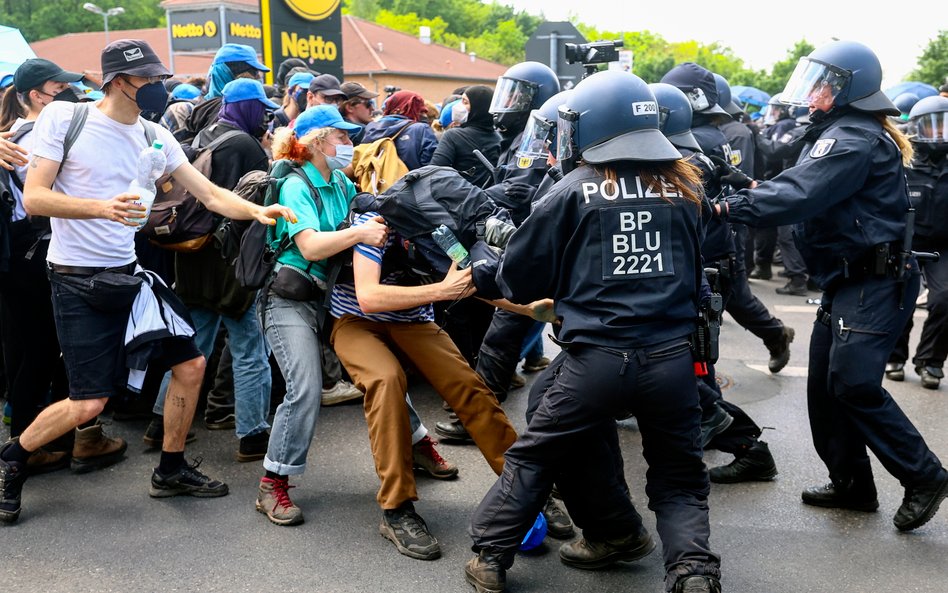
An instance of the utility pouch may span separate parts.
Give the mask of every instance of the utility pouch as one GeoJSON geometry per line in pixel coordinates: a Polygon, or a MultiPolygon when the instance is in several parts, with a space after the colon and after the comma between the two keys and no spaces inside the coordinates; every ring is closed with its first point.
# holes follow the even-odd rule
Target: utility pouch
{"type": "Polygon", "coordinates": [[[314,279],[306,272],[289,265],[283,265],[276,273],[270,287],[273,292],[279,296],[290,300],[303,301],[308,301],[320,298],[321,292],[314,279]]]}

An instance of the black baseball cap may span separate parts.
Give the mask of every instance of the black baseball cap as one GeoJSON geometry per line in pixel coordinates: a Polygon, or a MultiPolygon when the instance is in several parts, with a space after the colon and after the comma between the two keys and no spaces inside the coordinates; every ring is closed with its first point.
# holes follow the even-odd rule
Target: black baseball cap
{"type": "Polygon", "coordinates": [[[104,48],[101,55],[101,64],[103,76],[103,86],[121,74],[141,77],[164,76],[171,76],[171,72],[167,69],[146,41],[132,39],[122,39],[111,43],[104,48]]]}
{"type": "Polygon", "coordinates": [[[359,98],[368,99],[373,99],[378,97],[378,93],[370,91],[358,82],[346,82],[341,85],[340,89],[344,92],[349,99],[359,98]]]}
{"type": "Polygon", "coordinates": [[[309,91],[314,93],[320,92],[327,96],[341,96],[345,97],[346,93],[341,90],[340,85],[340,81],[334,76],[330,74],[322,74],[317,76],[310,82],[309,91]]]}
{"type": "Polygon", "coordinates": [[[64,71],[61,67],[48,60],[40,58],[31,58],[23,62],[16,70],[13,77],[13,84],[17,91],[23,93],[35,88],[39,87],[48,81],[63,82],[77,82],[84,78],[82,74],[64,71]]]}

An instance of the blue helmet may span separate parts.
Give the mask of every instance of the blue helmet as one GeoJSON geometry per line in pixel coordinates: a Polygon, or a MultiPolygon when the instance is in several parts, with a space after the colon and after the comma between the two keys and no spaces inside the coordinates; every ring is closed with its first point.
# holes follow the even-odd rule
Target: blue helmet
{"type": "Polygon", "coordinates": [[[662,77],[661,82],[673,85],[686,94],[692,106],[693,113],[716,114],[724,114],[728,113],[718,104],[718,95],[717,84],[713,75],[709,70],[693,62],[687,62],[677,65],[662,77]]]}
{"type": "Polygon", "coordinates": [[[659,109],[653,93],[642,79],[631,73],[616,71],[601,71],[583,80],[576,86],[564,105],[559,108],[557,157],[561,162],[580,157],[588,163],[596,164],[617,161],[672,161],[680,159],[681,155],[659,130],[659,109]]]}
{"type": "Polygon", "coordinates": [[[659,111],[659,129],[674,146],[686,148],[696,151],[701,151],[700,146],[691,131],[692,119],[692,108],[687,96],[676,87],[665,83],[654,83],[649,85],[658,103],[659,111]]]}
{"type": "Polygon", "coordinates": [[[782,96],[785,102],[796,105],[808,105],[815,89],[827,89],[831,92],[834,106],[849,106],[865,112],[879,112],[897,117],[901,113],[881,90],[882,70],[879,60],[870,48],[858,42],[846,41],[835,41],[813,51],[806,57],[802,57],[787,83],[782,96]]]}
{"type": "Polygon", "coordinates": [[[489,110],[494,116],[495,125],[502,129],[513,129],[522,128],[531,110],[539,108],[542,104],[560,90],[559,80],[554,72],[545,64],[530,61],[519,63],[509,68],[497,81],[489,110]]]}
{"type": "Polygon", "coordinates": [[[948,146],[948,97],[937,95],[920,99],[912,108],[909,115],[915,129],[915,133],[911,138],[911,142],[942,146],[948,146]]]}
{"type": "Polygon", "coordinates": [[[919,97],[913,93],[905,92],[897,96],[893,99],[893,103],[900,111],[904,119],[908,119],[910,111],[919,100],[919,97]]]}
{"type": "Polygon", "coordinates": [[[727,80],[721,75],[716,73],[712,73],[718,95],[717,104],[730,115],[735,117],[742,114],[743,110],[733,99],[731,88],[727,80]]]}
{"type": "Polygon", "coordinates": [[[542,104],[539,109],[532,111],[522,134],[522,140],[516,154],[519,158],[545,158],[551,152],[555,154],[556,150],[556,139],[558,112],[559,107],[565,103],[573,91],[571,89],[555,94],[542,104]]]}

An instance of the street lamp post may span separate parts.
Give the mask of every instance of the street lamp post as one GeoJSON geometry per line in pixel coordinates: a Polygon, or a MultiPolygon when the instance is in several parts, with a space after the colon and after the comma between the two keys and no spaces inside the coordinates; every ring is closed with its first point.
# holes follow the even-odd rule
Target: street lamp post
{"type": "Polygon", "coordinates": [[[109,45],[109,34],[108,21],[109,17],[116,16],[123,14],[126,10],[122,7],[115,7],[105,10],[94,4],[87,1],[82,7],[83,9],[102,16],[104,22],[105,44],[109,45]]]}

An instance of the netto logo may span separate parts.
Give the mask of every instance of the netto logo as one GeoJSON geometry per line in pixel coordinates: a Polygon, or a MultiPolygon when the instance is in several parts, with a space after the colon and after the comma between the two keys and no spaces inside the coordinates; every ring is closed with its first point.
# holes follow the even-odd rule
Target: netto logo
{"type": "Polygon", "coordinates": [[[330,16],[339,6],[341,0],[284,0],[287,6],[302,18],[314,21],[322,20],[330,16]]]}

